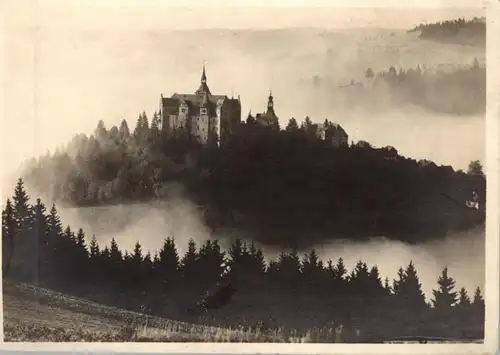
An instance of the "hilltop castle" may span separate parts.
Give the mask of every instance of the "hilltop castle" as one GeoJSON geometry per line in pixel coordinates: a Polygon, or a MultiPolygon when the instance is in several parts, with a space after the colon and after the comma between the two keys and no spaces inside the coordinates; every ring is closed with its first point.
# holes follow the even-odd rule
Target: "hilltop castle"
{"type": "Polygon", "coordinates": [[[200,87],[192,94],[181,94],[175,93],[169,98],[161,96],[160,103],[160,114],[162,125],[162,130],[168,133],[173,132],[182,128],[198,139],[200,143],[205,144],[213,137],[218,137],[220,143],[223,143],[232,132],[237,128],[241,121],[241,104],[240,99],[229,98],[227,95],[213,95],[208,87],[205,66],[203,66],[200,87]]]}
{"type": "MultiPolygon", "coordinates": [[[[183,94],[175,93],[170,97],[160,97],[160,114],[162,130],[168,134],[184,129],[191,137],[196,137],[201,144],[206,144],[212,139],[218,139],[219,144],[226,142],[229,136],[234,133],[241,123],[241,105],[240,98],[234,99],[224,95],[213,95],[208,87],[205,66],[203,66],[200,85],[198,89],[192,94],[183,94]]],[[[326,121],[325,124],[314,124],[316,133],[319,139],[326,140],[339,147],[348,145],[348,135],[340,125],[326,121]]],[[[279,129],[279,119],[275,112],[273,95],[270,91],[265,112],[259,113],[253,118],[249,112],[249,118],[254,119],[256,123],[260,125],[279,129]]]]}

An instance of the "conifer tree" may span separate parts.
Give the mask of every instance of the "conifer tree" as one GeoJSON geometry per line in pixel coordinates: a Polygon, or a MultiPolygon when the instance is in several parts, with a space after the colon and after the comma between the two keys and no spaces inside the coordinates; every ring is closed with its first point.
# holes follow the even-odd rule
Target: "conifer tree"
{"type": "Polygon", "coordinates": [[[293,248],[291,252],[288,253],[284,252],[280,253],[277,266],[279,279],[287,285],[295,288],[299,281],[301,273],[300,268],[300,259],[296,248],[293,248]]]}
{"type": "Polygon", "coordinates": [[[105,125],[103,121],[101,120],[99,120],[98,124],[94,133],[96,138],[100,141],[104,140],[108,138],[108,133],[105,125]]]}
{"type": "Polygon", "coordinates": [[[256,247],[255,243],[253,241],[250,245],[249,251],[252,261],[252,271],[255,275],[256,276],[260,276],[264,274],[266,270],[266,264],[263,253],[261,249],[256,247]]]}
{"type": "Polygon", "coordinates": [[[321,276],[322,268],[320,265],[319,255],[317,253],[315,249],[312,249],[310,253],[305,254],[301,264],[301,272],[305,282],[308,286],[316,288],[321,285],[319,285],[321,276]]]}
{"type": "Polygon", "coordinates": [[[392,289],[389,282],[389,278],[387,276],[384,280],[384,288],[386,292],[388,295],[392,294],[392,289]]]}
{"type": "Polygon", "coordinates": [[[84,277],[88,276],[87,273],[87,268],[89,255],[86,244],[85,239],[85,235],[83,229],[79,228],[76,235],[75,240],[76,243],[75,248],[75,257],[74,262],[77,268],[77,273],[80,277],[84,277]]]}
{"type": "Polygon", "coordinates": [[[481,292],[481,290],[478,286],[475,290],[472,306],[473,306],[474,312],[478,318],[482,320],[484,319],[485,307],[485,302],[481,292]]]}
{"type": "Polygon", "coordinates": [[[144,257],[143,260],[142,264],[143,266],[142,270],[143,280],[144,284],[150,286],[150,284],[153,280],[152,275],[153,277],[152,271],[153,273],[153,263],[151,255],[152,254],[148,251],[144,257]]]}
{"type": "Polygon", "coordinates": [[[343,281],[346,276],[348,271],[347,270],[345,266],[344,261],[342,257],[340,257],[337,262],[334,269],[335,271],[335,279],[338,281],[343,281]]]}
{"type": "Polygon", "coordinates": [[[157,251],[156,251],[153,258],[153,264],[156,269],[160,263],[160,259],[157,251]]]}
{"type": "Polygon", "coordinates": [[[411,260],[405,271],[405,291],[408,299],[413,305],[414,308],[418,310],[426,307],[425,295],[422,290],[422,286],[419,279],[415,266],[411,260]]]}
{"type": "Polygon", "coordinates": [[[50,210],[47,218],[48,230],[48,235],[49,243],[53,245],[55,251],[57,247],[61,237],[63,233],[62,228],[62,224],[56,208],[55,204],[53,204],[50,210]]]}
{"type": "Polygon", "coordinates": [[[101,253],[99,247],[95,234],[94,234],[91,240],[89,247],[90,255],[90,259],[93,261],[97,261],[101,253]]]}
{"type": "Polygon", "coordinates": [[[67,225],[62,236],[56,245],[56,258],[58,266],[64,275],[69,280],[76,280],[74,273],[77,271],[77,267],[75,264],[76,239],[75,235],[71,229],[70,225],[67,225]]]}
{"type": "Polygon", "coordinates": [[[2,273],[3,277],[6,277],[9,271],[11,265],[11,261],[13,254],[15,246],[15,236],[17,228],[17,224],[15,218],[13,208],[10,199],[7,199],[5,207],[2,212],[2,273]]]}
{"type": "Polygon", "coordinates": [[[149,121],[147,115],[145,111],[143,111],[142,116],[142,123],[141,125],[144,131],[144,133],[147,133],[149,130],[149,121]]]}
{"type": "Polygon", "coordinates": [[[147,267],[151,267],[152,265],[152,260],[151,253],[148,251],[144,257],[144,260],[143,260],[147,267]]]}
{"type": "Polygon", "coordinates": [[[427,308],[427,304],[415,266],[411,260],[404,272],[401,267],[398,272],[398,279],[393,282],[393,292],[396,298],[396,302],[400,308],[408,310],[412,309],[416,311],[427,308]]]}
{"type": "Polygon", "coordinates": [[[469,308],[471,305],[471,301],[469,297],[465,288],[463,286],[459,291],[458,297],[458,301],[457,306],[459,306],[461,308],[469,308]]]}
{"type": "Polygon", "coordinates": [[[66,241],[72,241],[72,242],[76,240],[75,236],[72,230],[71,229],[70,225],[67,225],[64,231],[64,236],[66,241]]]}
{"type": "Polygon", "coordinates": [[[404,289],[405,275],[404,271],[402,267],[400,267],[397,274],[398,278],[398,279],[393,280],[393,291],[396,296],[403,296],[404,294],[404,289]]]}
{"type": "Polygon", "coordinates": [[[183,269],[185,269],[190,266],[191,266],[196,262],[197,258],[197,251],[196,244],[193,239],[190,238],[188,244],[188,249],[186,253],[183,257],[181,262],[182,264],[183,269]]]}
{"type": "Polygon", "coordinates": [[[378,268],[375,264],[370,270],[368,277],[368,285],[370,294],[371,294],[376,298],[377,296],[380,297],[387,294],[382,282],[378,268]]]}
{"type": "Polygon", "coordinates": [[[143,260],[142,247],[138,240],[135,244],[132,258],[135,265],[139,268],[140,265],[144,259],[143,260]]]}
{"type": "Polygon", "coordinates": [[[369,283],[369,272],[367,264],[360,259],[356,264],[354,268],[349,276],[349,280],[350,288],[354,293],[355,296],[362,296],[369,283]]]}
{"type": "MultiPolygon", "coordinates": [[[[217,241],[207,240],[203,246],[200,249],[198,256],[198,265],[200,282],[206,287],[215,284],[220,281],[223,276],[224,266],[224,255],[221,251],[220,247],[217,241]]],[[[232,269],[231,272],[235,272],[232,269]]]]}
{"type": "Polygon", "coordinates": [[[188,249],[182,258],[181,263],[181,270],[184,284],[190,288],[196,280],[198,275],[197,274],[197,266],[198,256],[196,244],[192,238],[190,238],[188,244],[188,249]]]}
{"type": "Polygon", "coordinates": [[[297,131],[299,128],[298,124],[295,118],[292,117],[289,121],[285,129],[287,131],[297,131]]]}
{"type": "Polygon", "coordinates": [[[439,290],[433,290],[433,294],[434,298],[432,302],[435,309],[444,311],[449,310],[454,306],[457,301],[457,292],[453,291],[455,286],[455,280],[448,276],[448,270],[446,266],[442,272],[441,276],[438,279],[439,290]]]}
{"type": "Polygon", "coordinates": [[[266,269],[266,273],[270,278],[272,280],[278,280],[280,276],[279,273],[279,266],[278,261],[274,260],[271,260],[268,265],[266,269]]]}
{"type": "Polygon", "coordinates": [[[45,265],[48,273],[50,273],[53,278],[57,278],[56,274],[57,275],[63,273],[64,269],[60,267],[61,255],[64,254],[64,247],[63,245],[64,241],[62,225],[61,221],[56,208],[55,204],[53,204],[47,216],[47,235],[46,233],[47,241],[47,261],[45,265]]]}
{"type": "Polygon", "coordinates": [[[130,131],[126,120],[124,119],[123,119],[120,125],[119,130],[119,135],[121,140],[123,141],[127,140],[130,136],[130,131]]]}
{"type": "Polygon", "coordinates": [[[150,135],[154,143],[159,138],[160,134],[160,123],[161,125],[160,119],[160,115],[156,112],[155,111],[151,122],[151,124],[150,135]]]}
{"type": "Polygon", "coordinates": [[[157,276],[159,280],[162,284],[167,286],[173,283],[178,280],[179,274],[180,264],[179,255],[176,247],[174,238],[169,237],[164,240],[164,243],[158,255],[158,259],[156,263],[157,267],[157,276]]]}
{"type": "Polygon", "coordinates": [[[81,228],[79,228],[77,232],[75,240],[76,240],[76,244],[79,249],[80,253],[84,255],[87,255],[88,251],[87,250],[85,239],[85,235],[83,229],[81,228]]]}
{"type": "Polygon", "coordinates": [[[101,253],[101,256],[103,268],[105,268],[105,270],[108,270],[109,266],[110,255],[110,251],[108,246],[105,246],[101,253]]]}
{"type": "Polygon", "coordinates": [[[232,270],[236,270],[239,266],[242,260],[243,252],[243,244],[241,240],[242,239],[236,238],[228,250],[229,262],[230,265],[232,270]]]}
{"type": "Polygon", "coordinates": [[[112,238],[110,245],[110,258],[112,261],[114,263],[118,265],[122,260],[123,259],[122,252],[121,252],[115,239],[116,238],[112,238]]]}
{"type": "Polygon", "coordinates": [[[474,297],[471,309],[471,312],[473,316],[473,322],[476,324],[477,328],[481,329],[481,330],[484,335],[485,308],[485,302],[483,297],[481,293],[481,288],[477,287],[474,294],[474,297]]]}
{"type": "Polygon", "coordinates": [[[29,203],[29,197],[24,187],[24,182],[22,178],[19,178],[15,188],[13,198],[12,196],[13,206],[13,210],[15,219],[17,223],[17,227],[19,232],[24,234],[30,231],[32,219],[31,218],[31,211],[29,203]]]}
{"type": "Polygon", "coordinates": [[[48,218],[45,204],[38,198],[32,210],[33,216],[33,224],[35,240],[35,252],[38,259],[38,273],[42,280],[46,278],[50,268],[51,251],[48,236],[48,218]]]}

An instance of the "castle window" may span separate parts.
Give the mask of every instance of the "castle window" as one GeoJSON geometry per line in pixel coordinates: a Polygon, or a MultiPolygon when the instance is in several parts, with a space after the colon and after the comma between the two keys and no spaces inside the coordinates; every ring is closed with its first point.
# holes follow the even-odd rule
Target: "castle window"
{"type": "Polygon", "coordinates": [[[184,113],[186,112],[186,109],[185,108],[181,108],[181,112],[184,113]]]}

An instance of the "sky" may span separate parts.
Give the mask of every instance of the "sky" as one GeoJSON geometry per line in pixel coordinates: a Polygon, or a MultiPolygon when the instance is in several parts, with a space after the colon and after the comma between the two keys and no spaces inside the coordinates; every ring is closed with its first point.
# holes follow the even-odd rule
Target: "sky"
{"type": "MultiPolygon", "coordinates": [[[[77,132],[91,133],[99,119],[103,119],[107,125],[118,124],[123,117],[134,123],[138,113],[143,110],[151,111],[157,104],[159,93],[177,90],[195,90],[199,80],[199,68],[204,58],[193,54],[197,50],[177,44],[175,57],[170,56],[168,45],[154,35],[171,29],[239,28],[264,29],[290,27],[312,27],[338,29],[360,27],[409,28],[423,21],[433,22],[462,16],[467,18],[484,15],[481,1],[463,0],[457,1],[407,2],[400,4],[395,1],[346,1],[273,2],[274,7],[262,6],[263,2],[251,2],[255,5],[251,7],[241,1],[234,1],[231,7],[224,2],[204,1],[202,7],[192,1],[148,1],[148,6],[140,1],[80,1],[30,0],[24,1],[4,1],[2,12],[9,14],[4,19],[4,83],[2,131],[3,144],[2,165],[4,173],[11,171],[25,159],[36,156],[67,142],[77,132]]],[[[233,89],[239,82],[223,83],[223,69],[211,67],[207,69],[210,83],[222,83],[217,91],[233,89]]],[[[254,71],[257,78],[267,63],[248,59],[247,67],[254,71]]],[[[225,48],[222,43],[220,53],[211,53],[212,59],[232,57],[232,48],[225,48]]],[[[261,73],[262,84],[260,89],[266,96],[270,86],[261,73]]]]}
{"type": "Polygon", "coordinates": [[[321,0],[305,1],[301,0],[249,1],[236,0],[230,1],[166,1],[150,0],[145,6],[143,1],[135,0],[109,0],[105,1],[89,0],[66,1],[62,0],[29,0],[25,1],[10,1],[6,7],[9,12],[8,25],[24,27],[28,24],[61,28],[117,28],[121,27],[143,29],[248,28],[314,27],[331,28],[339,28],[369,26],[395,28],[407,28],[409,23],[418,23],[422,21],[432,22],[459,16],[483,16],[482,10],[486,1],[477,0],[437,1],[399,1],[387,0],[383,1],[353,0],[348,1],[332,0],[321,0]]]}

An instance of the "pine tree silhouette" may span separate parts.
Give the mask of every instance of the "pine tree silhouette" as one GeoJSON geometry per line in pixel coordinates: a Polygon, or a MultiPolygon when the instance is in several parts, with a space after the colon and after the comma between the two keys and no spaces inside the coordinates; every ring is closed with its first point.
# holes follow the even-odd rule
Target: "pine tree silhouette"
{"type": "Polygon", "coordinates": [[[180,261],[178,252],[176,247],[174,238],[167,237],[164,241],[164,243],[158,255],[158,261],[156,262],[157,268],[157,277],[163,288],[165,290],[173,285],[178,281],[180,274],[180,261]]]}
{"type": "Polygon", "coordinates": [[[471,305],[472,304],[470,299],[465,288],[463,286],[459,291],[458,298],[459,296],[457,306],[461,308],[469,308],[471,305]]]}
{"type": "Polygon", "coordinates": [[[17,224],[15,219],[12,205],[10,199],[7,199],[5,207],[2,211],[2,259],[3,263],[2,268],[2,274],[4,279],[7,275],[11,265],[11,260],[14,252],[15,244],[15,236],[17,229],[17,224]]]}
{"type": "Polygon", "coordinates": [[[436,310],[443,311],[448,311],[454,306],[457,301],[457,292],[453,291],[455,284],[455,280],[448,276],[448,270],[446,266],[442,272],[441,276],[438,279],[439,290],[433,290],[433,294],[434,298],[432,301],[433,305],[436,310]]]}

